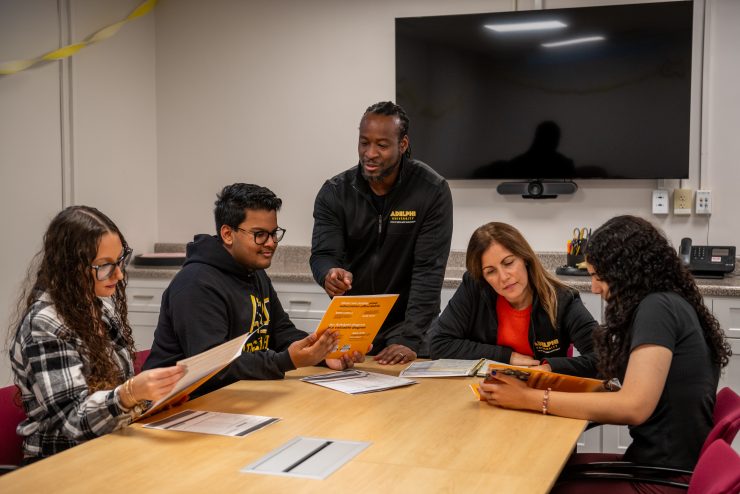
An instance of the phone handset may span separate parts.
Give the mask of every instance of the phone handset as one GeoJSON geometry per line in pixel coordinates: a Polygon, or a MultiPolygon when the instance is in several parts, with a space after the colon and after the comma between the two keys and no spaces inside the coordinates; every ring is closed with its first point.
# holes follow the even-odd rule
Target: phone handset
{"type": "Polygon", "coordinates": [[[691,238],[685,237],[681,241],[679,252],[679,256],[682,262],[685,266],[689,266],[690,262],[690,256],[691,252],[692,242],[691,238]]]}

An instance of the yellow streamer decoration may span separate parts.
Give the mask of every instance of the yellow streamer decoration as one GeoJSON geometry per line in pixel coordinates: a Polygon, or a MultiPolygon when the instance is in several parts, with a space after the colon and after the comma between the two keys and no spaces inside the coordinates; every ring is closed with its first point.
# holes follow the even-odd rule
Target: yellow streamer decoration
{"type": "Polygon", "coordinates": [[[152,11],[159,0],[144,0],[127,16],[122,20],[102,28],[90,35],[86,37],[83,41],[58,48],[32,59],[11,61],[0,64],[0,76],[4,76],[20,72],[40,63],[63,59],[73,55],[83,48],[90,45],[111,37],[116,34],[121,27],[126,23],[132,20],[147,14],[152,11]]]}

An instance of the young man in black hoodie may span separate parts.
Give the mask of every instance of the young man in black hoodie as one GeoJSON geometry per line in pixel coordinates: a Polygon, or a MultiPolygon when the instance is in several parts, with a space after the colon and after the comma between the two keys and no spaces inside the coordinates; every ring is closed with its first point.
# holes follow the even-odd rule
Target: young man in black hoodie
{"type": "Polygon", "coordinates": [[[310,262],[314,278],[329,296],[396,293],[400,296],[373,342],[374,359],[383,364],[400,364],[428,354],[427,330],[440,311],[440,295],[452,236],[452,200],[448,182],[427,165],[409,157],[409,120],[404,110],[391,102],[381,102],[368,107],[360,121],[358,146],[359,164],[326,181],[317,195],[314,208],[314,224],[310,262]]]}
{"type": "MultiPolygon", "coordinates": [[[[188,244],[185,264],[163,294],[160,315],[151,352],[145,364],[145,369],[169,366],[181,359],[195,355],[245,333],[257,332],[246,344],[240,357],[198,389],[198,396],[242,379],[282,379],[286,371],[319,363],[336,346],[338,335],[327,330],[320,337],[297,330],[283,309],[265,269],[269,267],[276,248],[285,231],[277,226],[277,212],[283,202],[269,189],[251,184],[237,183],[223,188],[216,202],[214,211],[218,236],[199,234],[188,244]]],[[[353,356],[346,354],[340,359],[328,359],[325,364],[334,369],[348,368],[365,357],[356,352],[353,356]]]]}

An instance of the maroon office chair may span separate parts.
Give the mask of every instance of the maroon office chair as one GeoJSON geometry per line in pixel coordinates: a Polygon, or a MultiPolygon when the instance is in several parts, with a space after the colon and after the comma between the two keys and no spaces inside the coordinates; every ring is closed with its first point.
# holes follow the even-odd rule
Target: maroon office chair
{"type": "Polygon", "coordinates": [[[714,426],[708,435],[702,447],[700,455],[714,442],[719,438],[731,445],[740,428],[740,397],[730,387],[725,387],[718,393],[713,414],[714,422],[714,426]]]}
{"type": "Polygon", "coordinates": [[[734,410],[740,409],[740,396],[728,387],[726,387],[718,392],[713,413],[714,422],[716,423],[729,415],[734,410]]]}
{"type": "Polygon", "coordinates": [[[23,457],[22,446],[22,438],[16,434],[16,429],[19,423],[27,417],[19,401],[19,392],[17,386],[12,385],[0,389],[0,475],[8,472],[18,467],[21,463],[23,457]]]}
{"type": "Polygon", "coordinates": [[[142,370],[144,364],[150,353],[149,349],[145,350],[137,351],[135,354],[134,368],[135,374],[139,374],[142,370]]]}
{"type": "MultiPolygon", "coordinates": [[[[683,475],[692,475],[693,471],[687,470],[636,464],[631,462],[621,461],[599,461],[565,466],[560,481],[583,480],[616,480],[652,483],[687,488],[688,484],[676,481],[671,478],[683,475]]],[[[699,457],[700,459],[712,444],[718,441],[731,445],[740,429],[740,397],[729,388],[724,388],[718,393],[713,416],[715,422],[703,444],[699,457]]]]}
{"type": "Polygon", "coordinates": [[[688,494],[728,494],[740,492],[740,457],[724,440],[716,440],[708,446],[700,458],[694,470],[688,489],[688,494]]]}

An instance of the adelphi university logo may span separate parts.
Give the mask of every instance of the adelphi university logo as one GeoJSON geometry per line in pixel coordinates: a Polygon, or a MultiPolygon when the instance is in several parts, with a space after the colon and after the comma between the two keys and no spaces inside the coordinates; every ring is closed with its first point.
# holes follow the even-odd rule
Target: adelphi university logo
{"type": "Polygon", "coordinates": [[[390,214],[390,223],[398,223],[411,224],[416,222],[416,218],[417,212],[414,210],[393,210],[390,214]]]}
{"type": "Polygon", "coordinates": [[[560,343],[558,339],[554,339],[549,341],[535,341],[534,344],[535,350],[544,353],[552,353],[560,350],[560,343]]]}

